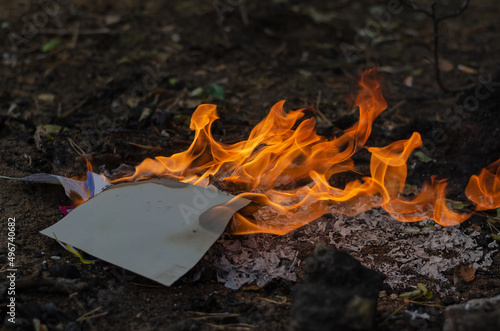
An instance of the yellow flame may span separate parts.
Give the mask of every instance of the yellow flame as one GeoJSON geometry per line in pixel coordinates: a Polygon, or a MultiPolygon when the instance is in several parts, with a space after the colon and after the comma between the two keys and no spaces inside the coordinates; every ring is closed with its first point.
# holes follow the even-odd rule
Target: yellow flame
{"type": "Polygon", "coordinates": [[[160,156],[153,159],[147,159],[137,166],[134,174],[114,181],[118,182],[165,176],[185,182],[206,186],[210,175],[216,176],[230,187],[238,187],[239,191],[247,192],[239,195],[254,202],[235,215],[231,224],[231,231],[237,234],[261,232],[284,234],[327,213],[340,213],[348,215],[355,215],[380,205],[401,222],[411,222],[432,218],[441,225],[453,225],[466,220],[470,215],[452,211],[445,204],[445,183],[433,179],[431,184],[425,184],[419,195],[411,201],[407,201],[402,195],[407,175],[407,160],[413,150],[422,144],[420,135],[416,132],[407,140],[398,141],[381,148],[367,148],[371,155],[370,176],[350,182],[342,189],[331,185],[332,175],[355,170],[351,156],[366,143],[371,133],[373,121],[385,110],[387,106],[374,70],[368,70],[361,76],[359,93],[354,103],[359,109],[359,121],[340,136],[329,141],[315,132],[315,118],[303,119],[305,109],[285,112],[283,108],[283,100],[273,106],[270,112],[251,132],[248,139],[232,144],[219,143],[212,135],[211,126],[218,117],[215,105],[200,105],[192,116],[190,128],[195,133],[193,142],[186,151],[167,157],[160,156]]]}

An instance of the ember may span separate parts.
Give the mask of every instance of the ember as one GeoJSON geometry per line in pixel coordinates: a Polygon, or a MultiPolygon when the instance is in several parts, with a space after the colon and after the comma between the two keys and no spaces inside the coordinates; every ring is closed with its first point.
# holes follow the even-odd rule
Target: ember
{"type": "MultiPolygon", "coordinates": [[[[238,195],[254,202],[235,215],[231,224],[231,231],[236,234],[260,233],[285,234],[325,214],[334,212],[346,215],[357,215],[375,207],[382,207],[396,219],[402,222],[414,222],[432,218],[440,225],[448,226],[460,223],[468,219],[472,214],[453,211],[447,206],[445,197],[446,181],[432,178],[430,183],[424,185],[418,195],[412,200],[407,200],[402,194],[407,175],[406,162],[412,151],[423,144],[420,135],[415,131],[408,140],[397,141],[385,147],[364,147],[370,135],[373,121],[386,109],[387,104],[384,98],[374,70],[369,70],[362,74],[359,84],[360,90],[354,104],[359,108],[359,121],[339,136],[330,141],[315,132],[315,118],[299,121],[304,115],[305,109],[287,112],[283,110],[284,100],[273,106],[268,116],[251,131],[248,139],[234,144],[224,144],[215,140],[211,132],[212,123],[218,119],[215,105],[204,104],[199,106],[192,116],[190,129],[196,132],[192,144],[186,151],[170,156],[144,160],[136,169],[134,174],[114,181],[121,182],[163,176],[202,186],[208,186],[211,178],[245,192],[238,195]],[[330,184],[333,175],[350,171],[356,172],[352,156],[358,148],[366,148],[371,154],[370,175],[348,183],[343,190],[330,184]]],[[[500,202],[500,191],[499,160],[481,173],[479,177],[473,175],[466,194],[483,209],[499,208],[500,202]]]]}

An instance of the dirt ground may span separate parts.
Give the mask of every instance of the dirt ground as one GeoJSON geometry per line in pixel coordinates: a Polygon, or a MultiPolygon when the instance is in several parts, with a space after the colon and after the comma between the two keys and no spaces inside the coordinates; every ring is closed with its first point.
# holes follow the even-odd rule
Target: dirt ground
{"type": "MultiPolygon", "coordinates": [[[[444,93],[434,78],[432,20],[408,8],[393,10],[383,1],[302,1],[298,0],[252,1],[163,1],[55,0],[41,1],[18,0],[0,3],[0,55],[0,175],[18,177],[41,173],[80,177],[86,170],[85,153],[96,171],[108,173],[122,164],[134,166],[147,157],[167,156],[186,149],[193,138],[188,121],[198,103],[216,103],[220,117],[213,133],[224,143],[245,139],[253,126],[263,118],[275,102],[286,99],[288,110],[311,106],[317,108],[327,120],[318,117],[318,132],[330,138],[356,121],[356,113],[350,106],[360,72],[378,65],[389,107],[376,121],[367,146],[382,146],[399,139],[407,139],[414,130],[423,134],[423,152],[433,160],[426,163],[412,155],[408,182],[419,187],[433,175],[449,179],[448,198],[470,204],[463,193],[469,178],[500,157],[500,82],[498,55],[500,51],[500,8],[495,0],[474,0],[462,15],[439,23],[439,48],[442,83],[450,90],[470,87],[455,93],[444,93]]],[[[86,266],[51,239],[38,233],[63,217],[58,207],[70,204],[61,187],[1,180],[0,189],[1,241],[7,243],[7,218],[16,218],[16,261],[19,279],[45,270],[55,277],[74,279],[89,285],[74,295],[51,285],[29,284],[18,290],[20,330],[32,330],[35,316],[49,329],[71,330],[86,329],[159,330],[244,329],[275,330],[288,329],[293,288],[300,282],[277,280],[260,289],[250,285],[234,291],[217,282],[215,267],[205,258],[189,274],[168,288],[103,262],[86,266]]],[[[462,299],[496,296],[500,291],[499,255],[490,269],[476,271],[475,279],[461,286],[462,299]]],[[[417,330],[422,328],[401,311],[377,328],[381,330],[417,330]]],[[[388,296],[380,299],[375,320],[379,324],[402,304],[389,295],[398,291],[387,287],[388,296]]],[[[478,227],[485,242],[492,241],[485,217],[494,213],[476,214],[460,228],[478,227]]],[[[440,330],[444,319],[439,308],[422,306],[432,317],[425,329],[440,330]]],[[[454,12],[463,1],[438,1],[437,10],[442,13],[454,12]]],[[[316,243],[304,241],[298,244],[302,260],[313,250],[316,243]]],[[[211,255],[226,255],[222,242],[227,234],[211,248],[211,255]]],[[[1,273],[6,275],[7,245],[1,244],[1,273]]],[[[457,302],[445,297],[434,297],[432,302],[445,306],[457,302]]],[[[356,161],[362,171],[369,166],[362,154],[356,161]]],[[[302,228],[288,235],[292,239],[307,233],[302,228]]],[[[262,234],[259,240],[272,240],[273,236],[262,234]]],[[[2,324],[6,302],[2,297],[2,324]]]]}

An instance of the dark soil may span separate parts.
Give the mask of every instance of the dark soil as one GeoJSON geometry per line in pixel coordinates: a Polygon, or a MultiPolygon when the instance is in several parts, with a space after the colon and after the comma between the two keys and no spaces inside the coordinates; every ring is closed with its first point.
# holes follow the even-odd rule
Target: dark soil
{"type": "MultiPolygon", "coordinates": [[[[461,16],[440,23],[440,51],[443,83],[450,89],[471,86],[459,93],[442,93],[434,78],[431,19],[406,7],[365,38],[362,49],[353,48],[358,31],[375,22],[376,10],[388,11],[384,1],[186,1],[71,1],[16,1],[0,2],[0,54],[0,175],[18,177],[39,173],[73,176],[83,176],[88,158],[97,172],[109,173],[123,163],[134,166],[147,157],[167,156],[187,148],[193,137],[188,121],[198,103],[216,103],[220,117],[213,132],[221,141],[232,142],[245,139],[253,126],[261,120],[275,102],[286,98],[289,110],[310,106],[319,109],[334,126],[319,120],[318,131],[330,138],[356,121],[356,112],[350,108],[360,72],[379,65],[389,108],[377,119],[367,146],[382,146],[399,139],[408,139],[413,131],[421,132],[424,143],[423,150],[433,161],[425,164],[412,155],[408,182],[419,187],[433,175],[449,179],[449,198],[467,202],[463,192],[469,178],[500,157],[500,83],[498,60],[500,49],[500,8],[495,0],[475,0],[461,16]],[[193,90],[218,84],[224,90],[224,97],[216,92],[194,96],[193,90]],[[55,38],[62,44],[46,52],[41,49],[55,38]]],[[[16,218],[16,262],[19,279],[41,270],[52,271],[57,277],[74,278],[89,285],[86,289],[71,295],[48,287],[17,288],[19,323],[30,330],[35,317],[50,329],[191,330],[226,328],[288,329],[293,283],[275,280],[264,288],[246,287],[233,292],[217,282],[215,267],[204,258],[187,276],[167,288],[106,263],[86,265],[38,232],[62,218],[58,207],[70,204],[61,187],[1,180],[0,188],[1,241],[7,243],[7,218],[16,218]],[[232,313],[225,318],[209,313],[232,313]],[[81,317],[94,309],[92,318],[81,317]],[[60,265],[71,265],[69,271],[60,265]]],[[[476,273],[476,279],[461,287],[462,297],[469,299],[499,295],[499,264],[494,264],[491,269],[476,273]]],[[[381,330],[421,330],[403,311],[381,326],[381,330]]],[[[376,319],[378,324],[399,307],[400,301],[387,297],[379,299],[376,319]]],[[[427,329],[440,330],[443,321],[439,309],[421,306],[432,315],[427,329]]],[[[443,12],[454,11],[462,1],[444,1],[437,6],[443,12]]],[[[463,227],[475,224],[488,231],[484,216],[474,215],[463,227]]],[[[300,242],[302,260],[314,249],[315,243],[300,242]]],[[[1,244],[1,274],[6,274],[6,245],[1,244]]],[[[368,169],[368,159],[361,153],[356,160],[360,169],[368,169]]],[[[212,254],[227,254],[220,243],[215,244],[212,254]]],[[[455,302],[450,298],[434,298],[444,305],[455,302]]],[[[2,299],[2,320],[6,301],[2,299]]],[[[291,238],[303,234],[300,229],[291,238]]]]}

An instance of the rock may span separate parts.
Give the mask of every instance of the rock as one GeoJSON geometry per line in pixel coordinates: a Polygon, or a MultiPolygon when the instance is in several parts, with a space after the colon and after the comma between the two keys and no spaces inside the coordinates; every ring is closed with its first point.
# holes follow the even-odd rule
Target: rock
{"type": "Polygon", "coordinates": [[[314,250],[314,254],[306,259],[306,279],[294,292],[293,297],[292,314],[290,328],[294,330],[372,330],[373,326],[379,289],[382,284],[381,275],[375,271],[366,268],[357,260],[346,252],[337,250],[333,250],[319,243],[314,250]]]}
{"type": "Polygon", "coordinates": [[[500,252],[498,252],[494,255],[493,260],[493,264],[498,265],[500,265],[500,252]]]}
{"type": "Polygon", "coordinates": [[[75,265],[69,264],[57,264],[49,269],[49,275],[52,277],[60,277],[68,279],[77,279],[81,277],[81,275],[78,269],[75,265]]]}
{"type": "Polygon", "coordinates": [[[442,303],[446,306],[447,306],[451,305],[455,303],[455,299],[451,296],[446,296],[442,299],[442,303]]]}
{"type": "Polygon", "coordinates": [[[500,323],[500,295],[490,298],[474,299],[462,304],[448,306],[444,313],[445,319],[443,327],[443,331],[455,331],[498,330],[500,323]]]}
{"type": "Polygon", "coordinates": [[[58,250],[54,250],[51,255],[54,256],[60,257],[62,256],[62,252],[58,250]]]}
{"type": "Polygon", "coordinates": [[[33,257],[37,258],[41,258],[44,257],[45,253],[41,251],[36,251],[33,253],[33,257]]]}
{"type": "Polygon", "coordinates": [[[72,321],[65,325],[64,330],[65,331],[80,331],[81,329],[79,325],[74,321],[72,321]]]}

